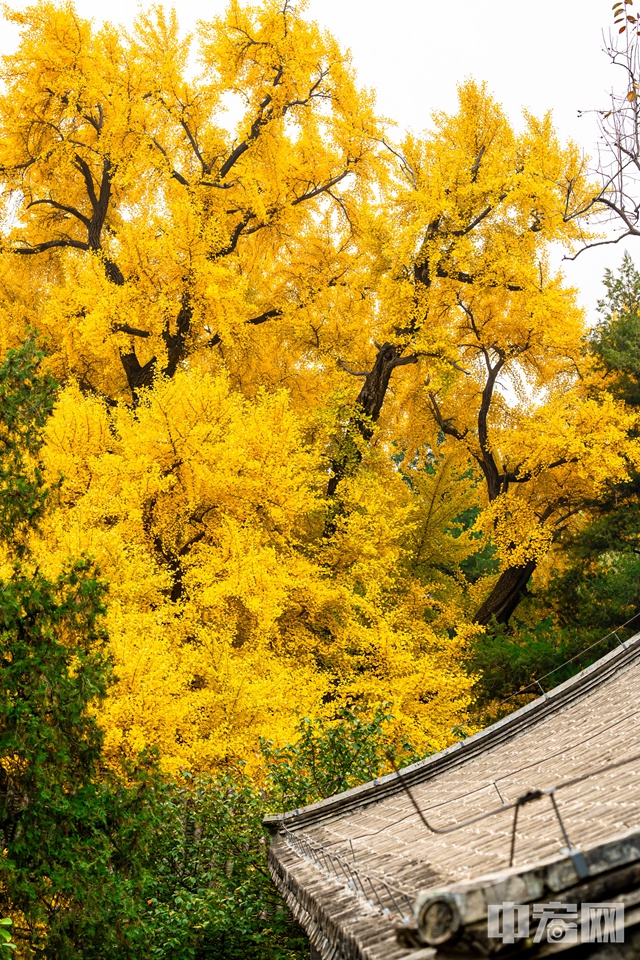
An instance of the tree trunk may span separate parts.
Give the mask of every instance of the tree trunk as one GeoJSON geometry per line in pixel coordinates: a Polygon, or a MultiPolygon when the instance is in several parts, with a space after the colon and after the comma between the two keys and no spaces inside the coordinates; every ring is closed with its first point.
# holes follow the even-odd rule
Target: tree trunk
{"type": "Polygon", "coordinates": [[[525,564],[507,568],[503,571],[491,592],[475,615],[474,622],[483,625],[489,624],[493,616],[499,624],[506,626],[511,616],[526,593],[527,584],[537,565],[536,560],[530,560],[525,564]]]}
{"type": "Polygon", "coordinates": [[[327,492],[329,498],[334,496],[339,482],[347,473],[358,465],[362,457],[354,433],[359,434],[365,441],[369,441],[373,435],[371,423],[376,423],[380,415],[392,373],[396,367],[416,363],[418,359],[417,355],[402,356],[402,350],[386,342],[381,346],[377,345],[377,354],[373,369],[364,375],[364,383],[355,401],[355,407],[359,414],[364,414],[367,420],[363,420],[361,416],[356,415],[352,422],[347,426],[343,454],[332,462],[333,473],[329,481],[327,492]]]}

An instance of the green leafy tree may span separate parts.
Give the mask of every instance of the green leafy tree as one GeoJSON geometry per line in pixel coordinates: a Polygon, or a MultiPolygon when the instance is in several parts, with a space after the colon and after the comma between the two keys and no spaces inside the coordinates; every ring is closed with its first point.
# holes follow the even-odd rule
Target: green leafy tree
{"type": "Polygon", "coordinates": [[[166,784],[155,805],[156,825],[141,904],[140,922],[130,933],[132,955],[141,960],[276,960],[307,960],[309,948],[306,935],[292,920],[272,883],[267,867],[265,835],[261,825],[265,809],[265,795],[239,770],[212,780],[185,777],[183,783],[166,784]]]}
{"type": "Polygon", "coordinates": [[[591,349],[608,375],[608,388],[612,393],[632,406],[640,406],[640,274],[626,251],[617,274],[610,270],[605,270],[604,283],[607,295],[597,304],[600,318],[590,337],[591,349]]]}
{"type": "Polygon", "coordinates": [[[39,460],[44,425],[54,403],[55,382],[40,369],[41,356],[31,341],[18,350],[9,352],[0,368],[0,645],[0,829],[4,854],[0,861],[0,905],[14,919],[16,940],[24,957],[88,958],[114,956],[126,941],[126,928],[133,910],[132,892],[142,875],[145,861],[139,850],[152,809],[147,796],[153,788],[153,768],[135,770],[128,785],[101,769],[102,734],[95,718],[95,708],[105,696],[112,674],[102,622],[106,589],[88,558],[71,559],[57,577],[49,578],[36,566],[29,549],[47,502],[39,460]]]}
{"type": "Polygon", "coordinates": [[[353,709],[342,709],[334,719],[303,719],[300,723],[298,740],[292,745],[277,748],[270,742],[262,741],[262,752],[267,764],[267,782],[272,804],[279,810],[302,806],[332,795],[373,779],[392,769],[393,765],[404,766],[421,758],[409,742],[396,743],[388,739],[386,728],[393,718],[386,708],[379,707],[372,718],[353,709]]]}
{"type": "Polygon", "coordinates": [[[12,941],[10,932],[8,929],[12,924],[12,920],[8,918],[0,919],[0,955],[7,957],[11,955],[12,951],[16,949],[16,945],[12,941]]]}
{"type": "Polygon", "coordinates": [[[266,811],[276,812],[309,803],[363,782],[391,769],[391,762],[400,765],[419,758],[410,744],[389,741],[390,714],[380,708],[372,719],[355,710],[343,710],[333,719],[301,720],[297,741],[281,748],[263,740],[264,783],[261,789],[238,768],[216,779],[199,779],[185,776],[182,784],[167,784],[156,798],[156,827],[144,895],[147,912],[132,935],[137,956],[162,960],[297,960],[308,957],[309,944],[302,930],[293,922],[271,882],[266,859],[266,836],[261,822],[266,811]]]}
{"type": "MultiPolygon", "coordinates": [[[[584,630],[603,633],[629,620],[640,610],[640,474],[631,467],[629,481],[610,484],[586,514],[589,521],[566,539],[565,551],[570,561],[562,573],[551,582],[546,597],[556,611],[561,624],[573,623],[584,630]]],[[[627,252],[617,273],[607,269],[604,279],[606,295],[598,304],[600,318],[589,339],[589,346],[598,366],[605,375],[604,383],[607,390],[640,415],[640,274],[627,252]]]]}

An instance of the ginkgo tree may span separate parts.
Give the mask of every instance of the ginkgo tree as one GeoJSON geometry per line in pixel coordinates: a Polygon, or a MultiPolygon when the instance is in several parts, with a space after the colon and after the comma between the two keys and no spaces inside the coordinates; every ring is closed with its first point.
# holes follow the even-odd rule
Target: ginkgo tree
{"type": "MultiPolygon", "coordinates": [[[[636,444],[628,439],[635,413],[605,394],[593,400],[594,377],[584,346],[585,321],[574,294],[549,267],[550,243],[581,243],[586,227],[566,211],[567,190],[586,199],[596,192],[584,179],[582,159],[575,146],[561,147],[549,119],[525,116],[525,131],[516,135],[499,105],[482,88],[470,82],[461,88],[459,110],[454,116],[436,115],[434,132],[422,139],[410,137],[392,152],[399,161],[386,183],[383,201],[367,232],[376,278],[372,285],[374,345],[368,333],[354,340],[345,370],[364,381],[355,403],[360,412],[349,429],[356,435],[372,437],[372,423],[379,423],[379,443],[391,441],[413,457],[438,432],[484,479],[483,511],[476,526],[490,536],[501,561],[500,575],[471,592],[477,606],[469,611],[477,624],[509,621],[539,560],[547,553],[567,523],[607,483],[623,478],[639,456],[636,444]]],[[[346,455],[335,471],[334,485],[349,464],[346,455]]]]}
{"type": "Polygon", "coordinates": [[[335,43],[287,7],[268,4],[258,11],[231,5],[226,17],[202,28],[202,78],[187,84],[177,24],[158,11],[142,18],[132,39],[107,26],[96,32],[69,7],[40,4],[12,16],[25,27],[18,53],[6,60],[2,164],[7,212],[3,257],[4,336],[9,343],[33,326],[47,349],[50,368],[66,384],[48,428],[44,455],[58,508],[49,515],[39,550],[52,573],[70,547],[95,555],[110,583],[109,630],[119,681],[103,711],[106,749],[113,758],[158,744],[168,770],[213,766],[252,755],[258,734],[285,739],[297,728],[299,713],[331,712],[336,702],[395,703],[399,727],[428,749],[445,744],[470,703],[470,682],[457,662],[465,627],[454,641],[438,637],[423,619],[429,599],[419,583],[403,580],[405,522],[411,513],[410,492],[387,455],[375,452],[340,493],[347,509],[333,540],[326,538],[326,482],[333,443],[350,403],[336,358],[351,338],[350,324],[367,325],[365,251],[357,243],[356,213],[363,217],[384,168],[378,154],[379,125],[335,43]],[[221,101],[231,91],[245,109],[234,137],[223,130],[221,101]],[[376,519],[381,502],[388,511],[383,526],[376,519]]]}
{"type": "Polygon", "coordinates": [[[589,198],[577,150],[560,145],[548,119],[527,118],[519,135],[483,87],[464,85],[457,114],[436,116],[433,131],[394,145],[338,44],[288,3],[270,0],[255,8],[231,2],[225,15],[199,27],[196,75],[175,17],[156,9],[140,16],[131,35],[108,25],[96,29],[70,6],[41,2],[9,15],[23,30],[17,52],[5,58],[0,112],[3,231],[0,264],[0,338],[5,349],[36,330],[51,371],[63,386],[42,449],[53,502],[37,550],[52,576],[66,555],[89,552],[111,584],[107,621],[119,680],[101,711],[107,750],[113,760],[155,743],[170,771],[256,759],[257,736],[290,741],[301,714],[330,716],[341,705],[394,703],[395,732],[425,750],[444,746],[469,713],[472,681],[461,667],[465,642],[494,616],[507,621],[538,558],[551,546],[557,529],[608,476],[623,476],[634,450],[627,440],[631,415],[612,398],[592,399],[583,379],[583,321],[573,295],[548,268],[548,245],[577,240],[583,225],[566,216],[566,191],[589,198]],[[469,579],[464,564],[490,542],[502,569],[469,579]]]}
{"type": "MultiPolygon", "coordinates": [[[[24,28],[18,53],[6,60],[2,115],[3,145],[0,158],[7,194],[18,206],[5,245],[34,277],[30,312],[56,361],[56,373],[77,376],[84,390],[97,391],[111,403],[151,384],[157,373],[171,377],[192,352],[243,353],[256,327],[285,312],[293,313],[312,301],[318,290],[338,285],[353,254],[348,212],[364,194],[373,172],[377,126],[369,98],[355,87],[348,61],[332,40],[287,7],[268,3],[261,11],[232,4],[227,15],[202,28],[200,40],[201,74],[197,82],[184,79],[187,45],[180,40],[176,18],[157,9],[140,17],[133,38],[108,25],[96,31],[67,5],[40,4],[9,16],[24,28]],[[231,93],[242,114],[234,137],[223,128],[225,96],[231,93]],[[43,263],[64,269],[53,284],[43,278],[43,263]],[[42,310],[40,281],[46,284],[47,308],[42,310]]],[[[263,365],[277,369],[277,381],[286,379],[287,359],[269,355],[259,364],[254,389],[263,365]]],[[[250,383],[250,365],[244,363],[235,376],[250,383]]]]}

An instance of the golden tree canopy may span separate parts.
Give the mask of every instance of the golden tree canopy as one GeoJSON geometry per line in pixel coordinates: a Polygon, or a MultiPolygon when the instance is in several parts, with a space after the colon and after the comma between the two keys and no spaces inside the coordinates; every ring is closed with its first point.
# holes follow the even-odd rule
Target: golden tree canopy
{"type": "Polygon", "coordinates": [[[622,476],[636,453],[627,436],[633,420],[619,403],[591,398],[582,347],[584,321],[574,295],[548,267],[549,243],[575,241],[580,225],[564,218],[566,194],[589,196],[576,149],[560,145],[549,120],[529,117],[518,135],[483,86],[465,84],[455,116],[436,115],[432,131],[395,145],[337,43],[289,5],[269,1],[256,8],[231,2],[225,15],[199,28],[197,71],[175,19],[157,8],[139,18],[132,33],[83,21],[71,5],[42,2],[8,15],[23,28],[18,50],[4,59],[0,120],[3,231],[0,261],[0,343],[4,351],[35,330],[62,389],[48,429],[45,457],[54,505],[37,546],[44,566],[58,568],[69,553],[91,552],[111,584],[109,627],[119,680],[102,717],[113,759],[156,743],[171,770],[252,757],[259,734],[281,741],[293,733],[299,714],[330,713],[337,703],[394,703],[398,731],[430,750],[445,745],[469,707],[472,682],[460,665],[466,639],[494,614],[507,620],[532,569],[571,515],[609,478],[622,476]],[[498,549],[502,572],[472,585],[462,572],[483,530],[498,549]]]}

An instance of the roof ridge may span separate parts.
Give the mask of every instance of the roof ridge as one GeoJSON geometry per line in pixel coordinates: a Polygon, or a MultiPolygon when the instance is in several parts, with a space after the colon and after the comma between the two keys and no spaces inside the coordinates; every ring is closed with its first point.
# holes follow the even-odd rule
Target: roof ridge
{"type": "Polygon", "coordinates": [[[294,811],[264,817],[264,825],[273,833],[278,832],[278,825],[284,822],[289,829],[309,826],[370,804],[431,778],[452,767],[464,763],[493,746],[501,743],[553,714],[608,680],[640,656],[640,632],[575,675],[529,703],[463,741],[458,742],[401,770],[402,780],[394,772],[294,811]]]}

